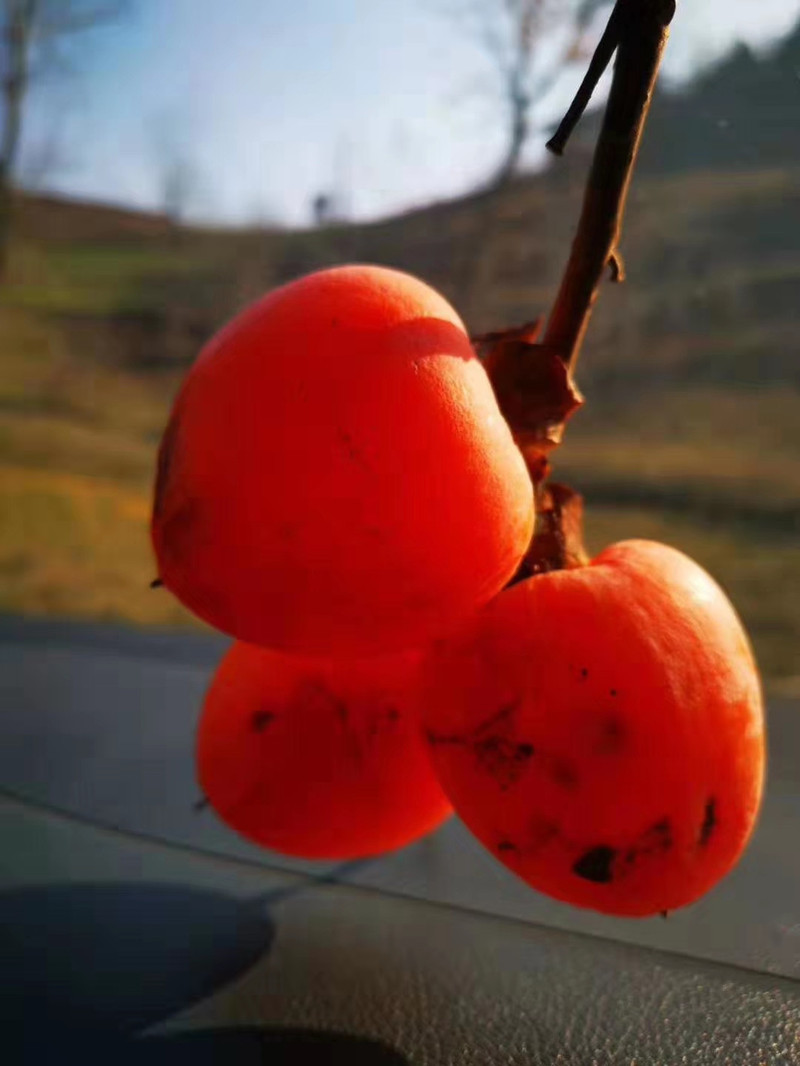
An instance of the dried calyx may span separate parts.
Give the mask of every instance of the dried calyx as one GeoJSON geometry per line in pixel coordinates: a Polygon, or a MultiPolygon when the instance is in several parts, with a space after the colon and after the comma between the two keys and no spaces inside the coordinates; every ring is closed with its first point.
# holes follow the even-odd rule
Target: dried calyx
{"type": "Polygon", "coordinates": [[[584,564],[587,558],[580,541],[582,499],[568,487],[548,483],[551,451],[562,441],[566,422],[584,401],[573,380],[573,371],[603,277],[609,267],[612,282],[625,280],[618,245],[627,193],[670,24],[675,10],[675,0],[618,0],[577,95],[548,147],[560,156],[599,79],[615,52],[617,56],[610,92],[586,188],[580,220],[559,291],[543,334],[541,318],[517,327],[473,338],[491,379],[501,409],[526,460],[537,498],[538,517],[532,543],[517,577],[551,570],[584,564]]]}

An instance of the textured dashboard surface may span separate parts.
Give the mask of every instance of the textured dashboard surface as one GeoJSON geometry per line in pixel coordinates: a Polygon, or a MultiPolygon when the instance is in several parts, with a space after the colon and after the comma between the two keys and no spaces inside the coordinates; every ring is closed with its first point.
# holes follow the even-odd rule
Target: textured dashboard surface
{"type": "Polygon", "coordinates": [[[7,969],[1,999],[11,1063],[253,1063],[412,1064],[416,1066],[661,1066],[750,1066],[787,1066],[800,1060],[800,984],[779,978],[336,883],[314,882],[285,871],[270,871],[95,829],[18,802],[0,804],[0,955],[7,969]],[[25,934],[41,924],[47,939],[25,934]]]}

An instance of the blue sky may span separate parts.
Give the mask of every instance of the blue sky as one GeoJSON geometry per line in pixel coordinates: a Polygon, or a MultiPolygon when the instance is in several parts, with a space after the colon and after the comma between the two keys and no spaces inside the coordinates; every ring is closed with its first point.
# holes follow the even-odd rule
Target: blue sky
{"type": "MultiPolygon", "coordinates": [[[[173,0],[130,0],[134,11],[124,22],[91,32],[71,45],[70,74],[40,82],[33,98],[27,135],[25,172],[43,187],[71,194],[153,208],[161,207],[165,159],[180,157],[196,172],[190,210],[195,217],[228,222],[270,218],[295,223],[307,221],[311,197],[322,188],[337,188],[351,216],[366,219],[469,189],[490,172],[502,147],[492,67],[474,41],[440,14],[449,0],[173,0]],[[55,164],[39,164],[54,148],[55,164]]],[[[739,39],[761,48],[800,18],[800,0],[680,0],[664,74],[675,81],[718,56],[739,39]]],[[[567,73],[537,112],[542,122],[563,109],[582,68],[567,73]]],[[[528,158],[535,163],[543,137],[532,140],[528,158]]]]}

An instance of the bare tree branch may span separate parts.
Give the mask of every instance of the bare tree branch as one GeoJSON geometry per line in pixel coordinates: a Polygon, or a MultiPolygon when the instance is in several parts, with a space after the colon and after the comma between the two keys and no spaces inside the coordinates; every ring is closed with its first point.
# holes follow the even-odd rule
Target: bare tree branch
{"type": "Polygon", "coordinates": [[[531,130],[531,113],[535,105],[546,96],[569,64],[584,57],[586,34],[597,11],[608,6],[610,0],[462,0],[443,9],[444,14],[480,47],[494,68],[505,112],[505,144],[500,161],[486,184],[487,191],[501,187],[516,171],[531,130]]]}
{"type": "Polygon", "coordinates": [[[127,7],[129,0],[93,0],[89,3],[84,0],[0,0],[0,99],[2,103],[2,122],[0,126],[0,281],[5,272],[10,232],[14,179],[22,136],[25,106],[32,77],[40,71],[53,67],[59,57],[53,46],[65,37],[94,28],[120,16],[127,7]]]}

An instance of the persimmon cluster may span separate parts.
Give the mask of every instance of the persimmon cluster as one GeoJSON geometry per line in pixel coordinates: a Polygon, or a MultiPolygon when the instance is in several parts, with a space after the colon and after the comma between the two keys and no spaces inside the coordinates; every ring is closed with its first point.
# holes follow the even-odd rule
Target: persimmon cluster
{"type": "Polygon", "coordinates": [[[420,839],[455,811],[490,851],[531,886],[561,900],[613,914],[646,915],[682,906],[700,897],[735,865],[754,827],[763,784],[764,736],[760,684],[746,635],[729,601],[703,570],[674,549],[640,540],[616,544],[590,562],[518,579],[535,530],[534,488],[527,467],[461,320],[443,297],[419,280],[384,267],[348,266],[317,272],[273,291],[234,319],[203,350],[178,393],[159,453],[151,532],[161,581],[195,614],[236,639],[208,689],[197,736],[198,777],[204,793],[225,823],[260,845],[299,857],[327,859],[374,855],[420,839]]]}

